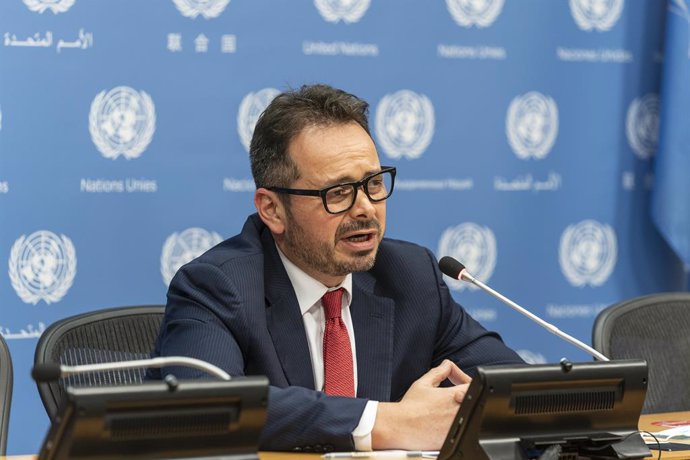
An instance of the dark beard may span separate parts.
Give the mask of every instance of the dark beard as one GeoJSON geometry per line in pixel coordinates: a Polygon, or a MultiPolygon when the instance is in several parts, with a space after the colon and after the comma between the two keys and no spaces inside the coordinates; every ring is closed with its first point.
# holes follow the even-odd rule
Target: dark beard
{"type": "Polygon", "coordinates": [[[286,215],[288,224],[284,236],[284,242],[290,254],[311,270],[331,276],[345,276],[351,273],[371,270],[375,262],[376,249],[361,251],[354,253],[354,257],[346,261],[337,261],[335,253],[335,246],[342,236],[349,232],[372,229],[376,229],[380,239],[381,234],[381,227],[378,221],[374,220],[362,221],[354,221],[338,227],[333,246],[320,242],[315,242],[309,239],[301,226],[294,218],[288,208],[286,215]]]}

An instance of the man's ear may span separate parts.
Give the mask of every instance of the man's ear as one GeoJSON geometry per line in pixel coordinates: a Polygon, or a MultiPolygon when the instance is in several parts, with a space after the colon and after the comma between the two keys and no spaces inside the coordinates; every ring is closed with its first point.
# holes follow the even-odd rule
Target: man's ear
{"type": "Polygon", "coordinates": [[[285,217],[286,215],[285,208],[280,198],[276,193],[263,188],[259,188],[255,192],[254,201],[255,206],[260,217],[274,235],[281,235],[285,230],[285,217]]]}

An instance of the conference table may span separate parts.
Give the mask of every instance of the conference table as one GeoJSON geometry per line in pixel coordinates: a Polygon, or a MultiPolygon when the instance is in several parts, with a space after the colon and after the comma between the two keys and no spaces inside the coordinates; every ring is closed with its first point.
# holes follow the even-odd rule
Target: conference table
{"type": "MultiPolygon", "coordinates": [[[[660,414],[642,415],[638,425],[640,430],[652,432],[656,432],[664,430],[685,422],[685,424],[690,425],[690,411],[686,412],[675,412],[660,414]]],[[[313,460],[322,458],[320,454],[291,453],[277,452],[260,452],[260,460],[279,460],[283,459],[290,460],[313,460]]],[[[690,460],[690,450],[672,452],[662,451],[660,459],[664,460],[679,459],[690,460]]],[[[653,456],[648,458],[651,460],[659,458],[657,450],[652,450],[653,456]]],[[[410,460],[402,456],[398,458],[386,457],[386,460],[410,460]]]]}
{"type": "MultiPolygon", "coordinates": [[[[639,426],[640,430],[652,432],[656,432],[680,425],[690,425],[690,411],[686,412],[675,412],[658,414],[642,415],[639,422],[639,426]]],[[[321,458],[321,454],[307,453],[269,452],[260,452],[259,455],[260,460],[315,460],[321,458]]],[[[690,460],[690,450],[669,452],[662,450],[660,459],[664,460],[679,459],[690,460]]],[[[20,456],[14,456],[0,457],[0,460],[36,460],[36,455],[24,455],[20,456]]],[[[405,456],[400,456],[399,459],[395,457],[386,457],[386,460],[408,460],[405,456]]],[[[653,456],[648,458],[651,460],[659,458],[657,450],[652,450],[653,456]]],[[[686,441],[690,446],[690,440],[686,441]]]]}
{"type": "MultiPolygon", "coordinates": [[[[690,411],[684,412],[673,412],[667,413],[642,415],[638,424],[639,429],[643,431],[656,432],[682,425],[690,425],[690,411]]],[[[690,450],[669,452],[667,451],[661,451],[661,459],[679,459],[690,460],[690,450]]],[[[658,459],[658,450],[652,450],[653,455],[650,459],[658,459]]],[[[690,440],[685,441],[677,441],[677,442],[690,445],[690,440]]]]}

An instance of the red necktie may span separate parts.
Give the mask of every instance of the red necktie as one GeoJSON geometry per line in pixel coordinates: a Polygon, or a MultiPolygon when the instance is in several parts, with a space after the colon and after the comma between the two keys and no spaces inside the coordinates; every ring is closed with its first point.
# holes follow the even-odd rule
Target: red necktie
{"type": "Polygon", "coordinates": [[[321,300],[326,318],[323,344],[324,366],[324,392],[330,395],[355,397],[354,384],[354,377],[352,351],[347,328],[341,317],[342,298],[343,288],[325,293],[321,300]]]}

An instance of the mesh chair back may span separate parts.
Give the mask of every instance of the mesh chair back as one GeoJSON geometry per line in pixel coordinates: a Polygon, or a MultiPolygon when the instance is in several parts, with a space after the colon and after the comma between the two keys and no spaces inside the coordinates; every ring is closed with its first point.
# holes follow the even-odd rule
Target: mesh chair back
{"type": "Polygon", "coordinates": [[[690,360],[687,355],[690,350],[690,293],[664,293],[635,298],[612,305],[601,312],[596,319],[593,328],[593,347],[611,359],[639,358],[647,361],[649,368],[649,383],[643,413],[653,413],[690,410],[690,360]]]}
{"type": "Polygon", "coordinates": [[[0,456],[4,456],[6,452],[8,427],[13,384],[13,371],[11,357],[4,338],[0,334],[0,456]]]}
{"type": "MultiPolygon", "coordinates": [[[[150,358],[164,313],[164,305],[144,306],[121,307],[86,313],[63,319],[53,324],[45,330],[38,342],[35,357],[35,364],[50,363],[59,363],[63,365],[79,365],[150,358]]],[[[129,369],[129,370],[89,373],[70,376],[51,383],[38,383],[38,391],[49,416],[53,421],[65,396],[64,390],[65,386],[88,386],[121,385],[141,383],[146,373],[146,369],[129,369]]]]}

